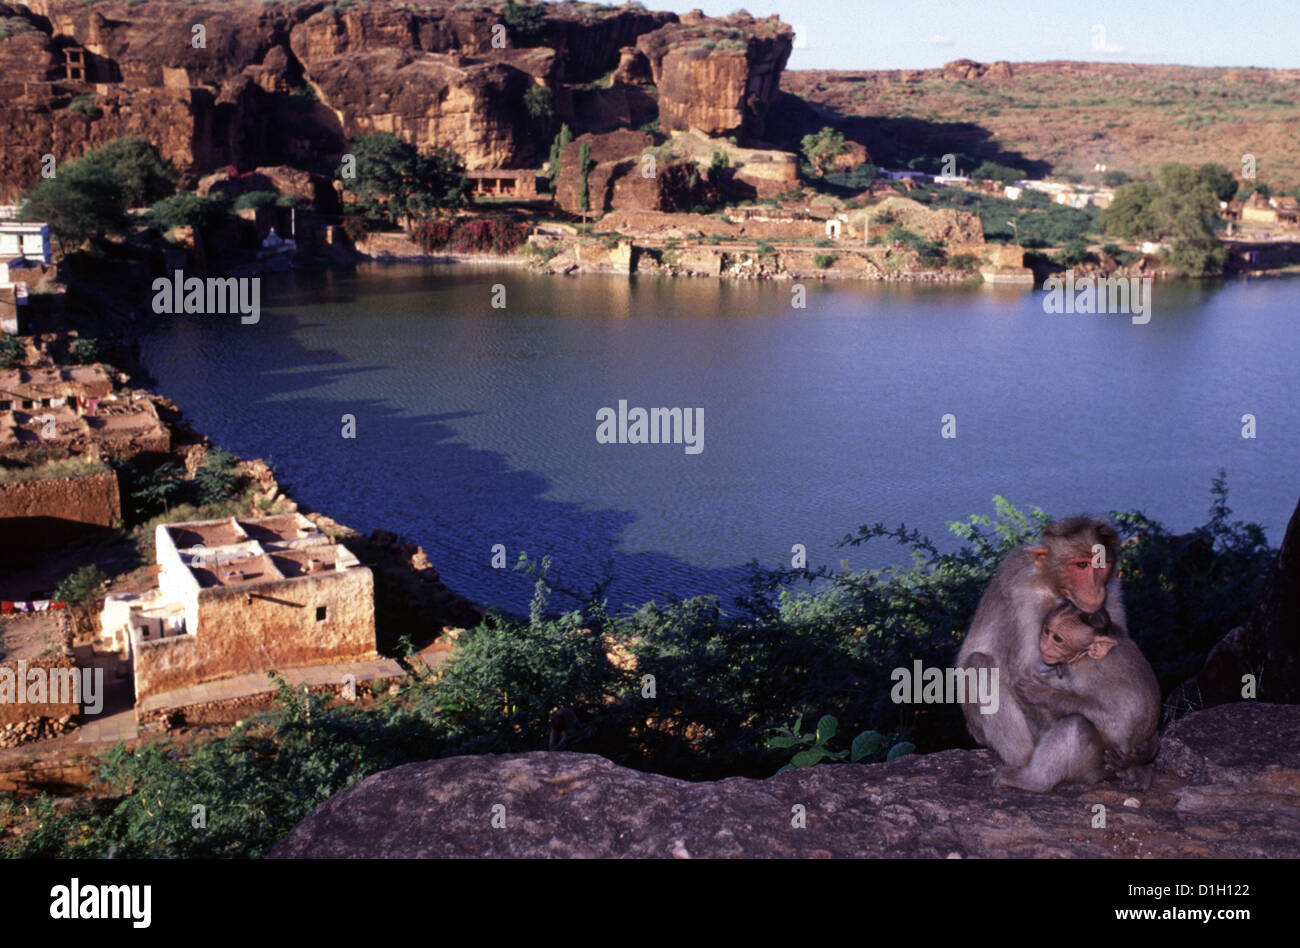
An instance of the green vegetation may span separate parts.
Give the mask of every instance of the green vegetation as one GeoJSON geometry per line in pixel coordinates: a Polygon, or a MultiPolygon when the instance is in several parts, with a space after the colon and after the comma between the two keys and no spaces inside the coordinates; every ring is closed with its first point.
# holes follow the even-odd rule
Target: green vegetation
{"type": "Polygon", "coordinates": [[[1100,220],[1107,233],[1131,240],[1159,239],[1170,244],[1164,258],[1181,274],[1197,276],[1222,272],[1228,256],[1215,234],[1218,217],[1219,194],[1235,192],[1235,182],[1222,166],[1209,164],[1197,168],[1170,162],[1159,169],[1156,182],[1133,182],[1117,188],[1112,204],[1101,215],[1100,220]]]}
{"type": "Polygon", "coordinates": [[[202,464],[195,473],[194,479],[199,504],[214,504],[230,500],[238,496],[244,487],[243,480],[237,469],[237,458],[222,450],[214,448],[208,450],[202,464]]]}
{"type": "Polygon", "coordinates": [[[525,92],[523,98],[523,105],[531,120],[537,125],[543,128],[549,127],[555,116],[552,92],[547,86],[534,83],[525,92]]]}
{"type": "Polygon", "coordinates": [[[1024,178],[1025,174],[1019,169],[989,161],[984,161],[970,173],[970,177],[974,180],[991,180],[1003,185],[1011,185],[1017,180],[1024,178]]]}
{"type": "Polygon", "coordinates": [[[516,3],[512,0],[506,0],[503,13],[503,18],[514,46],[528,46],[538,44],[545,33],[546,25],[544,4],[538,3],[516,3]]]}
{"type": "Polygon", "coordinates": [[[464,160],[451,149],[440,148],[428,155],[423,155],[413,146],[390,132],[359,137],[352,145],[357,161],[357,178],[350,189],[357,195],[360,205],[369,215],[391,223],[403,222],[409,227],[414,219],[460,206],[466,202],[470,184],[466,178],[464,160]]]}
{"type": "Polygon", "coordinates": [[[26,202],[19,214],[21,220],[48,222],[61,251],[67,252],[94,238],[127,232],[129,224],[125,209],[125,189],[116,174],[100,163],[83,159],[66,162],[58,168],[56,176],[43,180],[25,196],[26,202]]]}
{"type": "MultiPolygon", "coordinates": [[[[462,635],[441,677],[412,672],[393,694],[364,705],[337,705],[281,687],[277,710],[247,721],[228,736],[178,744],[163,740],[115,750],[104,759],[94,797],[57,802],[48,796],[0,797],[0,853],[15,857],[259,856],[323,800],[376,772],[409,762],[462,754],[520,752],[545,747],[548,716],[565,704],[585,713],[573,749],[603,755],[622,766],[691,779],[768,775],[790,762],[790,750],[826,759],[842,753],[827,746],[835,735],[877,731],[854,742],[849,758],[907,742],[925,752],[966,744],[962,717],[956,707],[898,705],[891,700],[892,668],[948,665],[995,570],[1007,550],[1038,535],[1048,516],[1036,508],[1023,512],[997,497],[994,514],[949,524],[961,545],[945,554],[928,537],[906,527],[864,526],[844,541],[855,547],[886,539],[912,551],[911,564],[878,570],[762,569],[751,563],[746,591],[725,611],[710,597],[655,604],[615,617],[606,612],[603,582],[586,595],[566,591],[547,563],[521,558],[520,567],[535,583],[528,619],[493,618],[462,635]],[[808,740],[796,726],[816,715],[835,718],[808,740]],[[205,800],[209,825],[194,833],[190,806],[205,800]],[[642,674],[653,674],[660,684],[655,698],[642,697],[642,674]],[[552,600],[559,594],[577,605],[555,618],[552,600]]],[[[1125,538],[1120,560],[1130,627],[1166,693],[1200,669],[1207,651],[1230,629],[1249,621],[1265,576],[1277,558],[1258,525],[1233,522],[1222,477],[1214,481],[1209,519],[1189,537],[1174,535],[1138,511],[1112,514],[1125,538]]]]}
{"type": "Polygon", "coordinates": [[[91,337],[77,337],[69,347],[69,355],[73,362],[79,364],[91,364],[99,361],[103,357],[99,341],[91,337]]]}
{"type": "Polygon", "coordinates": [[[820,177],[824,177],[832,166],[835,158],[848,150],[843,133],[826,126],[816,133],[805,135],[801,140],[801,148],[806,159],[820,177]]]}
{"type": "Polygon", "coordinates": [[[590,158],[590,151],[588,143],[584,141],[580,143],[579,154],[579,206],[582,211],[585,219],[586,213],[590,208],[588,176],[593,164],[590,158]]]}
{"type": "Polygon", "coordinates": [[[827,269],[834,263],[837,258],[832,254],[815,254],[813,258],[814,264],[818,269],[827,269]]]}
{"type": "Polygon", "coordinates": [[[175,192],[178,176],[170,162],[165,161],[150,142],[139,136],[129,135],[117,138],[83,156],[80,161],[100,165],[109,171],[119,180],[127,206],[132,207],[146,206],[175,192]]]}
{"type": "Polygon", "coordinates": [[[57,585],[53,593],[54,601],[67,603],[69,605],[80,605],[95,597],[109,578],[96,565],[89,565],[80,568],[69,575],[57,585]]]}
{"type": "Polygon", "coordinates": [[[572,139],[572,133],[566,122],[561,127],[552,144],[549,157],[548,175],[552,192],[555,188],[555,184],[560,173],[562,150],[572,139]]]}
{"type": "Polygon", "coordinates": [[[30,466],[14,468],[0,468],[0,483],[16,483],[65,478],[76,478],[102,473],[110,469],[104,464],[97,461],[89,461],[76,457],[59,460],[52,460],[30,466]]]}
{"type": "Polygon", "coordinates": [[[228,216],[230,205],[227,198],[217,195],[201,196],[191,192],[181,192],[156,203],[149,208],[148,219],[150,226],[165,233],[177,227],[191,227],[200,232],[208,232],[219,226],[228,216]]]}
{"type": "Polygon", "coordinates": [[[276,206],[278,199],[277,191],[249,191],[236,198],[233,205],[233,211],[248,210],[276,206]]]}
{"type": "Polygon", "coordinates": [[[6,334],[0,333],[0,368],[10,368],[21,364],[25,355],[25,348],[23,344],[17,337],[6,334]]]}
{"type": "Polygon", "coordinates": [[[61,251],[65,253],[91,239],[127,232],[130,223],[125,209],[170,193],[175,189],[176,173],[148,142],[137,136],[124,136],[58,167],[54,177],[45,179],[24,196],[27,203],[20,213],[21,220],[48,221],[61,251]]]}
{"type": "Polygon", "coordinates": [[[24,18],[15,16],[0,17],[0,40],[22,33],[39,32],[31,22],[24,18]]]}
{"type": "Polygon", "coordinates": [[[897,743],[885,753],[884,738],[876,730],[862,731],[853,740],[849,749],[830,751],[828,745],[838,732],[838,720],[832,715],[822,715],[813,734],[801,734],[803,715],[799,715],[791,729],[779,729],[776,736],[769,738],[765,744],[768,749],[797,749],[790,762],[777,772],[813,766],[822,762],[868,762],[881,759],[892,760],[913,752],[916,748],[909,742],[897,743]]]}
{"type": "Polygon", "coordinates": [[[990,242],[1010,242],[1018,236],[1020,245],[1029,248],[1059,246],[1073,239],[1083,239],[1098,230],[1097,219],[1098,209],[1091,205],[1080,210],[1055,203],[1038,191],[1025,191],[1018,202],[991,195],[975,193],[958,188],[919,189],[913,196],[927,198],[930,207],[959,209],[978,213],[986,238],[990,242]]]}
{"type": "Polygon", "coordinates": [[[87,93],[74,97],[69,105],[69,111],[91,119],[97,119],[102,116],[102,111],[96,103],[94,95],[87,93]]]}

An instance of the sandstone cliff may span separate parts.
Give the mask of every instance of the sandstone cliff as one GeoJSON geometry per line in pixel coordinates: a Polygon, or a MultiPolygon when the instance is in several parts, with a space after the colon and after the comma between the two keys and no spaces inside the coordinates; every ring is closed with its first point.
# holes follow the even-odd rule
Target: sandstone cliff
{"type": "Polygon", "coordinates": [[[504,27],[500,5],[433,0],[417,9],[395,1],[364,4],[244,0],[192,4],[174,0],[34,0],[0,5],[0,200],[11,200],[37,182],[44,154],[66,161],[125,133],[146,136],[181,171],[186,185],[220,166],[290,165],[329,174],[352,137],[390,130],[426,150],[445,145],[461,153],[470,169],[539,166],[562,119],[579,132],[646,125],[657,117],[665,130],[695,127],[712,134],[758,136],[791,47],[792,32],[776,19],[757,20],[743,13],[717,19],[650,12],[633,5],[605,8],[569,2],[545,5],[545,26],[537,37],[512,36],[504,27]],[[536,84],[549,89],[555,115],[530,116],[523,97],[536,84]],[[607,75],[618,81],[598,87],[592,81],[607,75]]]}

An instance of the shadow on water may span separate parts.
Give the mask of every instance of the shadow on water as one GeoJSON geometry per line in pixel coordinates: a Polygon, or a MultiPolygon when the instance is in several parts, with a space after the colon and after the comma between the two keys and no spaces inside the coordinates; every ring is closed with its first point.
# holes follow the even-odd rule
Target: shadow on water
{"type": "MultiPolygon", "coordinates": [[[[305,346],[295,334],[313,322],[281,309],[303,304],[348,303],[357,297],[345,286],[327,284],[326,291],[277,291],[275,318],[281,328],[272,346],[247,348],[243,366],[255,385],[212,372],[206,354],[221,343],[220,334],[243,332],[237,325],[214,323],[171,330],[186,335],[188,346],[169,350],[185,354],[186,388],[211,387],[199,405],[187,405],[185,395],[162,384],[161,393],[173,398],[192,424],[222,447],[243,457],[268,459],[296,501],[363,532],[381,528],[420,544],[449,588],[485,606],[526,614],[534,579],[513,569],[521,551],[536,559],[552,557],[550,611],[568,610],[579,604],[568,592],[586,595],[607,573],[612,579],[606,593],[612,612],[639,605],[652,596],[664,602],[675,589],[718,595],[726,606],[740,587],[744,567],[703,568],[662,553],[619,551],[620,537],[637,516],[629,510],[591,509],[546,497],[552,486],[546,476],[512,467],[505,453],[468,446],[451,423],[483,413],[470,411],[410,415],[382,398],[333,399],[302,395],[380,368],[357,364],[337,352],[305,346]],[[355,440],[342,438],[345,414],[357,419],[355,440]],[[505,568],[492,567],[494,543],[506,547],[505,568]],[[285,450],[284,434],[294,431],[296,450],[285,450]],[[208,416],[213,404],[228,406],[226,411],[208,416]],[[567,551],[581,551],[580,562],[565,555],[567,551]],[[312,442],[320,447],[314,453],[303,448],[312,442]]],[[[159,379],[173,378],[177,367],[150,366],[159,379]]]]}

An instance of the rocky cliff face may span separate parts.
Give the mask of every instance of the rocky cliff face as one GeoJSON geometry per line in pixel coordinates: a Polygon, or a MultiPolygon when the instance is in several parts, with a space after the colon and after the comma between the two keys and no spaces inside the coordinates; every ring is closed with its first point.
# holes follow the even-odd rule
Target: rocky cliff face
{"type": "Polygon", "coordinates": [[[660,95],[660,122],[665,131],[696,129],[710,136],[762,137],[767,110],[778,91],[781,73],[791,53],[794,36],[792,29],[774,16],[761,21],[741,12],[724,18],[706,18],[696,12],[639,39],[636,45],[648,61],[660,95]]]}
{"type": "Polygon", "coordinates": [[[447,145],[462,154],[469,168],[536,167],[543,160],[557,122],[528,115],[523,96],[536,83],[550,88],[557,114],[578,132],[641,125],[658,115],[665,130],[695,126],[712,134],[758,135],[790,49],[792,33],[783,23],[738,14],[715,20],[696,14],[651,13],[635,5],[604,9],[576,3],[547,4],[544,30],[535,38],[511,36],[498,6],[434,0],[415,9],[395,1],[360,5],[244,0],[192,4],[174,0],[109,0],[91,5],[79,0],[34,0],[0,5],[0,200],[9,200],[34,185],[45,153],[65,161],[122,134],[142,134],[179,168],[187,184],[216,167],[290,164],[328,173],[353,136],[391,130],[425,150],[447,145]],[[584,85],[617,71],[615,88],[588,89],[584,85]]]}

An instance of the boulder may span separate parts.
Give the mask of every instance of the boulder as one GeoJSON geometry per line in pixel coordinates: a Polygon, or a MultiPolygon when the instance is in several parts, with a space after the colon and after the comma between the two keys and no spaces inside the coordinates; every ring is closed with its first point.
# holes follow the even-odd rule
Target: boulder
{"type": "Polygon", "coordinates": [[[1137,794],[1111,782],[1039,795],[991,787],[997,762],[991,751],[952,750],[873,764],[825,764],[761,779],[733,778],[710,782],[690,782],[622,768],[599,756],[558,751],[458,757],[412,764],[376,774],[325,802],[271,849],[270,858],[624,857],[641,858],[829,857],[982,858],[1014,856],[1040,858],[1153,857],[1300,858],[1300,707],[1244,702],[1190,715],[1165,732],[1151,789],[1137,794]],[[1095,805],[1106,807],[1106,827],[1093,827],[1095,805]],[[796,808],[806,808],[806,827],[792,826],[796,808]]]}

